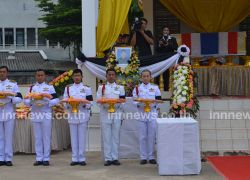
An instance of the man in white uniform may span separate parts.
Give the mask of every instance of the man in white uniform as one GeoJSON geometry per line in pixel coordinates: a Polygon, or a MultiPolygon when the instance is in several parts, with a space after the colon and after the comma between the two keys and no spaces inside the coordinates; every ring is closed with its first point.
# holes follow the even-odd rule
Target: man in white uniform
{"type": "MultiPolygon", "coordinates": [[[[69,104],[65,104],[65,105],[68,110],[68,120],[70,128],[71,143],[72,151],[72,161],[70,165],[73,166],[78,165],[85,166],[86,164],[85,150],[86,142],[86,136],[88,121],[90,116],[90,112],[91,104],[84,104],[80,103],[78,107],[78,113],[72,113],[72,108],[69,104]]],[[[93,101],[92,92],[91,88],[87,86],[82,83],[82,77],[83,79],[82,71],[79,69],[75,69],[73,72],[73,78],[74,84],[70,85],[65,88],[64,95],[64,99],[67,99],[71,97],[73,98],[80,99],[85,99],[91,101],[93,101]]]]}
{"type": "MultiPolygon", "coordinates": [[[[104,166],[116,165],[120,165],[120,163],[118,159],[119,157],[118,151],[119,147],[120,134],[121,120],[121,116],[119,115],[121,112],[121,105],[117,104],[115,108],[116,108],[117,117],[116,115],[113,116],[108,113],[108,105],[100,105],[100,117],[102,132],[102,137],[104,149],[104,157],[105,161],[104,166]]],[[[114,69],[108,69],[106,72],[107,83],[102,85],[98,87],[97,95],[97,99],[99,99],[103,97],[106,98],[125,98],[125,92],[124,87],[115,83],[116,77],[116,73],[114,69]]]]}
{"type": "MultiPolygon", "coordinates": [[[[156,162],[154,152],[155,148],[156,124],[156,120],[158,115],[157,110],[157,104],[151,104],[151,112],[147,113],[144,113],[144,104],[138,102],[137,107],[141,117],[138,121],[139,140],[140,152],[140,160],[141,158],[140,164],[146,164],[148,159],[150,164],[156,164],[156,162]],[[141,116],[144,114],[146,116],[141,116]]],[[[154,99],[161,99],[161,93],[158,86],[150,83],[151,78],[151,72],[148,70],[143,70],[141,73],[141,77],[142,83],[133,90],[133,98],[154,99]]]]}
{"type": "Polygon", "coordinates": [[[31,112],[30,116],[33,126],[33,130],[35,138],[36,161],[33,166],[45,165],[43,166],[49,166],[51,147],[52,120],[52,106],[56,105],[59,101],[57,97],[57,95],[53,86],[46,83],[45,84],[46,75],[45,71],[39,68],[36,72],[36,80],[37,82],[33,85],[32,85],[27,93],[28,96],[31,93],[36,93],[41,95],[43,99],[39,100],[34,99],[29,96],[26,97],[24,101],[25,105],[30,106],[31,108],[31,112]]]}
{"type": "Polygon", "coordinates": [[[22,100],[22,96],[20,92],[19,88],[16,82],[11,80],[7,80],[8,71],[8,67],[4,66],[0,66],[0,97],[1,95],[0,102],[0,166],[6,165],[7,166],[12,166],[13,150],[13,144],[12,146],[13,138],[13,134],[15,122],[15,110],[13,105],[21,102],[22,100]],[[2,94],[5,93],[13,93],[13,96],[6,96],[2,94]]]}

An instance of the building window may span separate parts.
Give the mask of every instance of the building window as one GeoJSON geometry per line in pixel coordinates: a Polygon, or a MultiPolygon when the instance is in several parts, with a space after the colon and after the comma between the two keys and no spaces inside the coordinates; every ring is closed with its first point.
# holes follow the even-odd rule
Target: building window
{"type": "Polygon", "coordinates": [[[27,28],[27,45],[30,46],[35,46],[36,42],[35,37],[35,28],[27,28]]]}
{"type": "Polygon", "coordinates": [[[16,31],[16,45],[19,46],[24,46],[24,28],[17,28],[16,31]]]}
{"type": "Polygon", "coordinates": [[[8,46],[15,44],[14,43],[14,35],[13,28],[6,28],[5,31],[5,45],[8,46]]]}
{"type": "Polygon", "coordinates": [[[40,32],[42,30],[40,27],[38,30],[38,45],[41,46],[45,46],[46,45],[46,41],[45,37],[42,36],[40,32]]]}
{"type": "Polygon", "coordinates": [[[0,30],[0,46],[4,45],[3,44],[2,33],[2,27],[0,30]]]}

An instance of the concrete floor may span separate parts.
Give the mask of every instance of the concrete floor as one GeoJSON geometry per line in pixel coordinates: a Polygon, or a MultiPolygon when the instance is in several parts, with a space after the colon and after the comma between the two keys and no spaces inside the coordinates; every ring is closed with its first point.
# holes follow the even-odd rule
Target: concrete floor
{"type": "Polygon", "coordinates": [[[119,179],[144,180],[159,180],[163,179],[182,180],[202,180],[209,179],[218,180],[223,178],[218,175],[212,168],[208,163],[203,163],[202,171],[200,175],[184,176],[158,176],[157,165],[139,165],[138,160],[121,160],[122,165],[118,167],[114,166],[107,167],[103,166],[103,163],[101,157],[100,152],[87,152],[87,166],[83,167],[79,166],[70,167],[69,164],[71,160],[71,151],[65,151],[61,152],[57,152],[52,154],[51,163],[51,167],[38,166],[40,167],[35,167],[32,165],[34,161],[34,155],[14,155],[14,167],[8,167],[4,166],[0,167],[0,180],[86,180],[115,180],[119,179]]]}

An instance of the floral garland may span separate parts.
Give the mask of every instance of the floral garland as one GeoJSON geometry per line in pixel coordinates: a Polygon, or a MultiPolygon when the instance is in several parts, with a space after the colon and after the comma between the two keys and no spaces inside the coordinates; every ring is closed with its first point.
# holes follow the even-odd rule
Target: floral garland
{"type": "Polygon", "coordinates": [[[124,86],[125,87],[126,95],[127,96],[132,96],[132,92],[135,86],[139,84],[139,78],[140,80],[139,71],[139,65],[140,65],[137,53],[134,51],[133,50],[130,58],[129,63],[126,67],[120,67],[116,64],[118,64],[118,60],[116,58],[115,53],[113,50],[106,61],[106,68],[114,68],[118,77],[117,79],[117,83],[124,86]]]}
{"type": "Polygon", "coordinates": [[[69,84],[70,84],[74,81],[72,80],[73,70],[70,70],[68,71],[67,71],[57,77],[52,80],[49,84],[53,85],[55,88],[56,93],[60,96],[63,95],[65,87],[69,84]]]}
{"type": "Polygon", "coordinates": [[[190,64],[181,62],[183,63],[178,64],[177,63],[173,69],[172,80],[173,78],[173,94],[171,100],[172,102],[170,112],[180,116],[189,114],[191,116],[195,118],[197,117],[197,113],[199,109],[199,104],[198,100],[194,95],[194,87],[193,78],[194,72],[193,72],[190,64]]]}
{"type": "Polygon", "coordinates": [[[194,72],[193,72],[191,67],[189,58],[190,50],[186,45],[181,45],[177,50],[178,54],[180,54],[180,58],[178,59],[179,63],[180,64],[176,64],[172,70],[172,74],[170,77],[171,81],[171,90],[173,94],[171,98],[171,104],[170,113],[174,113],[177,116],[185,116],[189,115],[195,118],[197,117],[197,113],[199,110],[199,104],[198,100],[194,95],[194,72]]]}

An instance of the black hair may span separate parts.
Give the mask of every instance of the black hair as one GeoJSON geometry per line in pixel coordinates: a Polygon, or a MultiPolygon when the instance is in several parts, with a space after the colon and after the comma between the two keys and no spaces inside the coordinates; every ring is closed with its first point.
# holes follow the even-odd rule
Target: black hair
{"type": "Polygon", "coordinates": [[[167,25],[163,25],[165,26],[162,26],[162,31],[166,28],[168,28],[169,32],[170,31],[169,27],[167,25]]]}
{"type": "Polygon", "coordinates": [[[45,76],[46,75],[46,71],[43,69],[38,69],[37,68],[36,73],[41,71],[44,72],[45,76]]]}
{"type": "Polygon", "coordinates": [[[83,74],[81,69],[74,69],[73,74],[80,73],[82,77],[83,74]]]}
{"type": "Polygon", "coordinates": [[[147,24],[148,24],[148,20],[146,18],[142,17],[141,19],[140,17],[140,21],[145,21],[146,23],[147,24]]]}
{"type": "Polygon", "coordinates": [[[9,71],[9,70],[7,66],[0,66],[0,69],[6,69],[7,71],[8,73],[9,71]]]}
{"type": "Polygon", "coordinates": [[[106,74],[107,76],[108,72],[112,71],[115,72],[116,75],[116,72],[114,68],[109,68],[106,70],[106,74]]]}
{"type": "Polygon", "coordinates": [[[150,70],[146,69],[145,69],[141,72],[141,76],[144,72],[148,72],[150,75],[151,77],[152,74],[150,70]]]}

